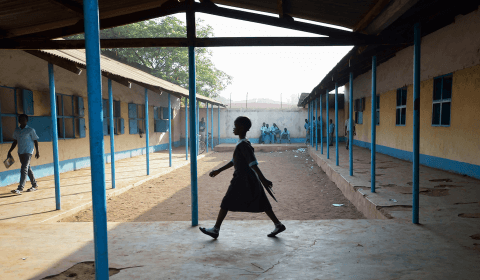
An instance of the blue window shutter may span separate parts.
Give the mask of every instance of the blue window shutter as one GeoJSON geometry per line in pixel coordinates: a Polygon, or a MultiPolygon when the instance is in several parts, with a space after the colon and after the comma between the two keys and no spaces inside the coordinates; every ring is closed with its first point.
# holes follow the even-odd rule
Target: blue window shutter
{"type": "Polygon", "coordinates": [[[168,119],[168,108],[164,107],[161,107],[162,115],[162,119],[168,119]]]}
{"type": "Polygon", "coordinates": [[[83,97],[78,96],[77,98],[78,114],[79,117],[84,117],[85,112],[84,103],[83,97]]]}
{"type": "Polygon", "coordinates": [[[86,136],[86,131],[85,120],[84,118],[80,118],[78,119],[79,127],[79,137],[81,138],[85,138],[86,136]]]}
{"type": "Polygon", "coordinates": [[[29,117],[29,120],[28,125],[34,129],[35,129],[36,133],[39,138],[38,141],[41,142],[48,142],[52,141],[52,121],[50,116],[35,117],[31,116],[33,117],[29,117]]]}
{"type": "Polygon", "coordinates": [[[128,104],[128,112],[129,118],[137,118],[137,105],[135,104],[128,104]]]}
{"type": "Polygon", "coordinates": [[[34,115],[33,93],[32,91],[25,89],[21,89],[22,94],[23,108],[24,114],[29,115],[34,115]]]}
{"type": "Polygon", "coordinates": [[[159,116],[158,111],[159,107],[154,107],[154,111],[153,109],[154,115],[154,120],[158,120],[159,119],[158,116],[159,116]]]}
{"type": "Polygon", "coordinates": [[[164,120],[155,120],[155,126],[154,131],[157,132],[168,132],[168,121],[164,120]]]}
{"type": "Polygon", "coordinates": [[[120,118],[119,121],[120,122],[118,130],[119,132],[119,134],[124,134],[124,119],[122,118],[120,118]]]}
{"type": "Polygon", "coordinates": [[[109,135],[109,118],[104,118],[103,121],[103,135],[106,136],[104,135],[109,135]]]}
{"type": "Polygon", "coordinates": [[[135,119],[130,119],[129,122],[129,133],[132,134],[136,134],[138,133],[137,124],[137,120],[135,119]]]}
{"type": "Polygon", "coordinates": [[[108,116],[109,111],[108,100],[106,99],[102,99],[103,105],[103,116],[105,120],[108,116]]]}

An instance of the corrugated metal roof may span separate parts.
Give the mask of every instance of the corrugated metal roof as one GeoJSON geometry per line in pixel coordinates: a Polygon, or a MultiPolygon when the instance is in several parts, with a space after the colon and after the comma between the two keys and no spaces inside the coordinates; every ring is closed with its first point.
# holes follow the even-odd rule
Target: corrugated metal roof
{"type": "MultiPolygon", "coordinates": [[[[140,85],[145,84],[162,89],[163,91],[168,92],[179,97],[189,97],[189,92],[187,89],[154,76],[150,74],[105,56],[101,55],[101,71],[104,72],[125,78],[132,83],[136,83],[140,85]]],[[[72,50],[41,50],[42,52],[62,58],[86,67],[86,55],[85,50],[74,49],[72,50]]],[[[197,94],[197,101],[210,103],[215,105],[219,105],[225,107],[225,105],[213,99],[197,94]]]]}

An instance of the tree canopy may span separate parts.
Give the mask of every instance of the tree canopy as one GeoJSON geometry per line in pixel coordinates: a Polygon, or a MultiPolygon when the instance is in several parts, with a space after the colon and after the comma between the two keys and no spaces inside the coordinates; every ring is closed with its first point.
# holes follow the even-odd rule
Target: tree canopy
{"type": "MultiPolygon", "coordinates": [[[[147,48],[130,48],[102,49],[102,53],[106,54],[110,54],[114,53],[117,57],[130,63],[148,67],[151,74],[165,80],[189,89],[188,76],[188,48],[174,47],[149,47],[147,48]]],[[[102,30],[100,34],[102,39],[137,38],[174,37],[186,37],[186,26],[184,22],[172,16],[135,23],[123,26],[102,30]]],[[[207,97],[214,98],[218,96],[222,90],[231,83],[232,77],[220,70],[216,68],[212,61],[212,52],[206,48],[196,48],[196,64],[197,86],[197,93],[207,97]]],[[[212,26],[204,25],[202,20],[197,20],[197,37],[211,37],[214,35],[212,26]]],[[[70,37],[67,39],[78,39],[85,38],[83,34],[70,37]]]]}

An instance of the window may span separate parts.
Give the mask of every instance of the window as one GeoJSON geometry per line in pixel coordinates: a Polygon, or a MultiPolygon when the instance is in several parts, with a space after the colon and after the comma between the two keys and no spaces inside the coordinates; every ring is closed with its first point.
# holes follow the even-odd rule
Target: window
{"type": "Polygon", "coordinates": [[[83,118],[84,114],[84,106],[82,97],[76,96],[67,95],[56,93],[57,113],[57,121],[58,139],[72,139],[77,137],[84,138],[85,136],[85,119],[83,118]]]}
{"type": "Polygon", "coordinates": [[[432,122],[432,126],[450,126],[451,107],[452,85],[452,76],[453,75],[449,74],[444,76],[438,77],[434,79],[433,102],[432,122]]]}
{"type": "Polygon", "coordinates": [[[0,143],[13,142],[13,133],[17,127],[18,123],[17,106],[17,91],[15,88],[0,86],[0,143]]]}
{"type": "MultiPolygon", "coordinates": [[[[121,106],[120,101],[113,100],[113,107],[114,129],[114,134],[123,134],[124,132],[124,121],[121,117],[121,106]]],[[[103,111],[104,121],[103,128],[104,136],[106,135],[110,135],[110,117],[109,100],[107,99],[103,99],[103,111]]]]}
{"type": "Polygon", "coordinates": [[[405,87],[397,89],[396,108],[396,125],[399,126],[405,126],[406,120],[406,111],[407,93],[407,89],[408,88],[405,87]]]}
{"type": "Polygon", "coordinates": [[[376,97],[376,125],[379,125],[380,123],[380,97],[378,94],[376,97]]]}
{"type": "Polygon", "coordinates": [[[355,123],[358,124],[363,124],[363,114],[365,102],[365,98],[359,98],[361,99],[356,99],[354,103],[355,119],[355,123]]]}
{"type": "Polygon", "coordinates": [[[145,133],[145,105],[132,104],[128,104],[129,116],[129,133],[132,134],[141,134],[145,133]]]}
{"type": "MultiPolygon", "coordinates": [[[[168,120],[166,120],[162,118],[163,116],[162,111],[162,107],[154,107],[154,132],[168,132],[168,120]]],[[[168,108],[163,108],[164,109],[163,111],[167,111],[168,114],[168,108]]]]}

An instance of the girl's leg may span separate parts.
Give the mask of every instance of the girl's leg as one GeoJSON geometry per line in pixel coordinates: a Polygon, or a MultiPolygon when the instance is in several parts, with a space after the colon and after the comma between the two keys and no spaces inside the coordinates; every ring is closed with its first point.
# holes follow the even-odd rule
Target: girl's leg
{"type": "Polygon", "coordinates": [[[274,213],[272,209],[266,211],[265,212],[270,219],[271,219],[274,224],[276,224],[280,223],[280,222],[274,213]]]}
{"type": "Polygon", "coordinates": [[[221,208],[217,217],[217,220],[215,226],[216,228],[220,229],[222,223],[226,216],[228,212],[228,210],[225,210],[221,208]]]}

